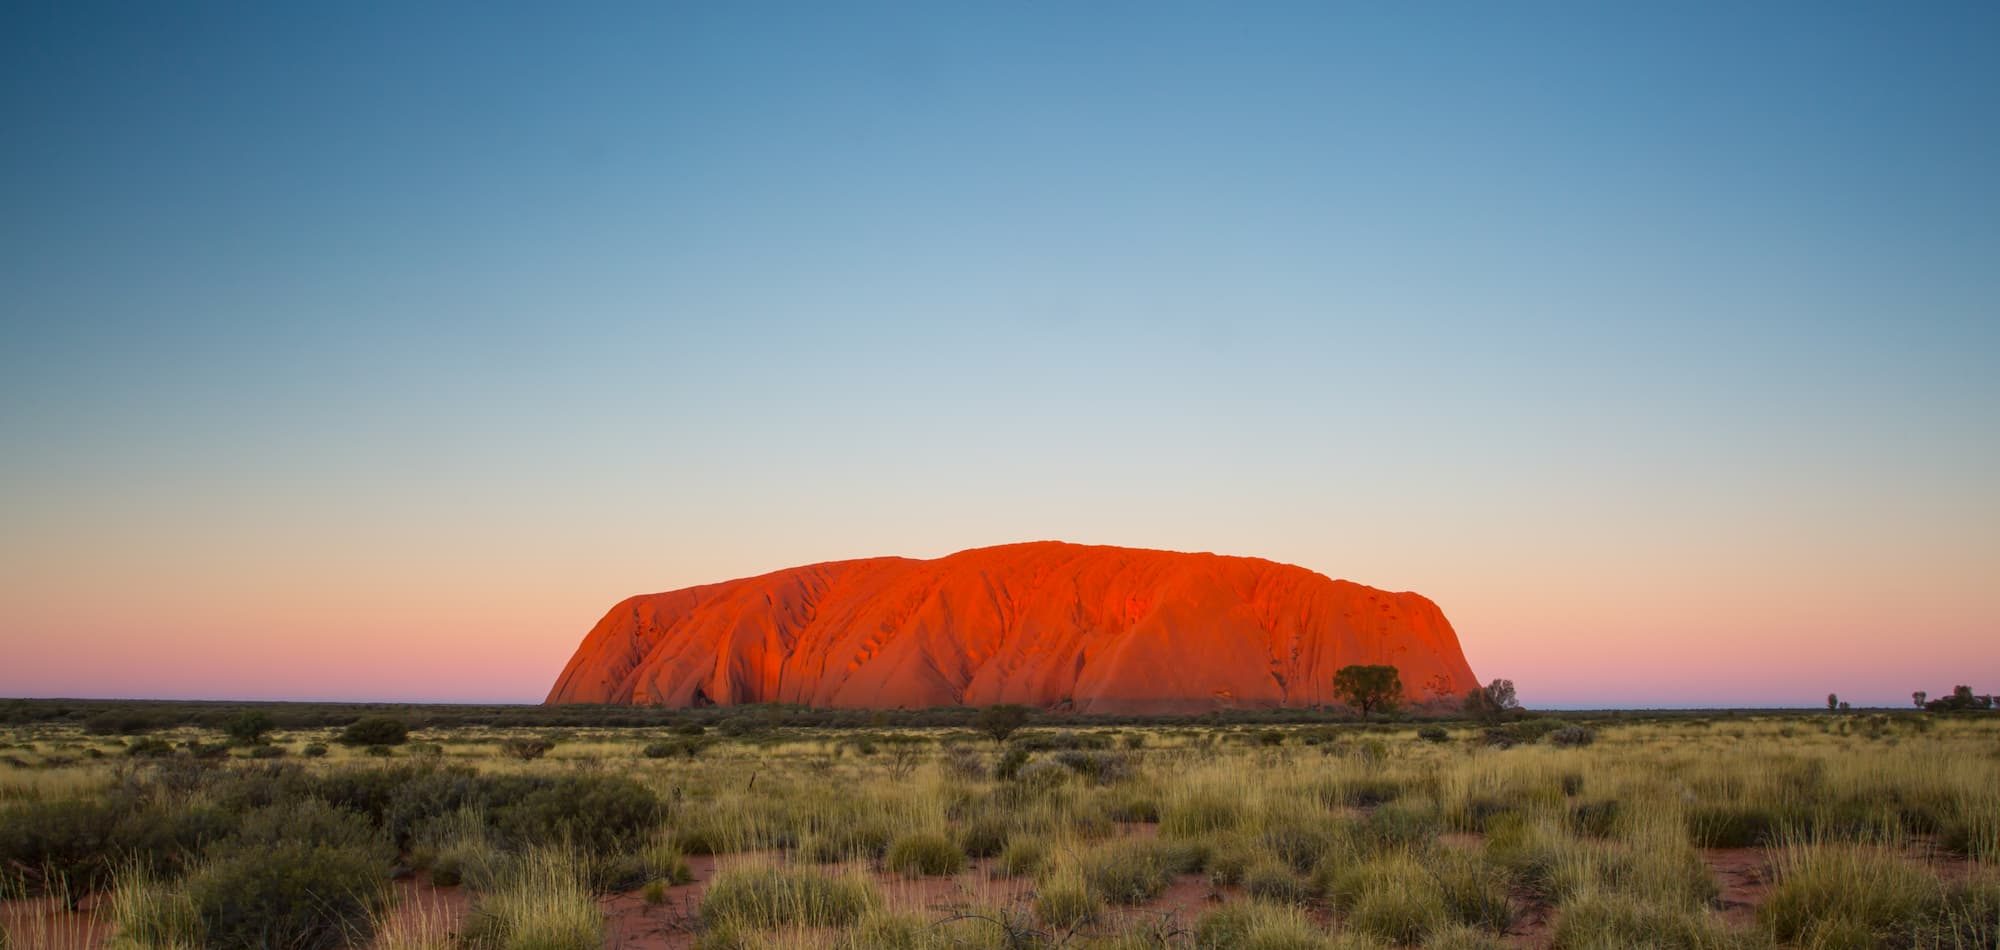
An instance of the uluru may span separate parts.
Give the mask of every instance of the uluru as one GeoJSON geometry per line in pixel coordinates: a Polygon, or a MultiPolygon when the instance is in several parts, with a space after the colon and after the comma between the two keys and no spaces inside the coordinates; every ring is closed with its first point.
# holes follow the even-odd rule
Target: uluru
{"type": "Polygon", "coordinates": [[[1043,541],[973,549],[934,559],[885,557],[826,562],[725,582],[627,598],[613,607],[587,634],[548,694],[547,703],[633,704],[676,707],[776,703],[838,708],[904,709],[1010,703],[1102,714],[1181,714],[1228,708],[1310,707],[1337,703],[1330,686],[1337,670],[1352,663],[1396,665],[1410,702],[1462,695],[1477,684],[1450,624],[1435,603],[1417,593],[1384,591],[1286,564],[1255,558],[1043,541]]]}

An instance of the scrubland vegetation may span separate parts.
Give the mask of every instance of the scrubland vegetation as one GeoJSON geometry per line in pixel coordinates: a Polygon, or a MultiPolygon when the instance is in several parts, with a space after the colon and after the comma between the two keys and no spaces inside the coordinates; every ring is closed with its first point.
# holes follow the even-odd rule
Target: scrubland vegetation
{"type": "Polygon", "coordinates": [[[2,946],[250,948],[975,947],[1994,947],[2000,939],[2000,717],[1980,712],[1557,718],[1516,714],[1485,722],[1076,724],[1020,714],[960,715],[948,726],[786,726],[781,711],[662,718],[645,727],[288,723],[284,714],[233,710],[206,724],[143,723],[137,734],[44,716],[0,732],[0,886],[9,895],[2,946]]]}

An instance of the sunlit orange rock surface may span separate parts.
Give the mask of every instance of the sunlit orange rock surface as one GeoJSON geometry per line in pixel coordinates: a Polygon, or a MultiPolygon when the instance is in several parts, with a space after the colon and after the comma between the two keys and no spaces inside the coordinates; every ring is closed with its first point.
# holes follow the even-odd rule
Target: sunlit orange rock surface
{"type": "Polygon", "coordinates": [[[1391,593],[1263,559],[1036,541],[965,551],[930,561],[888,557],[824,563],[621,601],[591,629],[549,693],[547,702],[695,706],[774,702],[826,707],[899,708],[1016,703],[1094,713],[1181,713],[1233,708],[1335,704],[1330,688],[1336,669],[1359,663],[1396,665],[1412,702],[1462,694],[1476,684],[1451,626],[1435,604],[1414,592],[1391,593]]]}

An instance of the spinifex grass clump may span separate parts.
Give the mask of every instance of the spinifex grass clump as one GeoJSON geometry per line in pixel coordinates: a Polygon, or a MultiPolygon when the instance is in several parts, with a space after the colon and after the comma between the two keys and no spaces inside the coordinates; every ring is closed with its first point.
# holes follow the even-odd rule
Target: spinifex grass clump
{"type": "Polygon", "coordinates": [[[885,863],[890,870],[909,876],[948,876],[963,870],[966,864],[966,856],[950,838],[938,832],[916,832],[897,839],[888,850],[885,863]]]}
{"type": "Polygon", "coordinates": [[[1892,843],[1877,845],[1793,838],[1782,843],[1773,853],[1778,882],[1761,911],[1761,917],[1780,940],[1812,943],[1829,941],[1834,935],[1865,935],[1884,943],[1930,946],[1941,925],[1947,906],[1945,887],[1937,878],[1895,854],[1892,843]]]}
{"type": "Polygon", "coordinates": [[[585,870],[576,855],[556,849],[531,852],[497,883],[496,889],[478,898],[465,925],[463,939],[468,946],[482,950],[595,950],[603,941],[603,917],[585,881],[585,870]]]}
{"type": "Polygon", "coordinates": [[[1152,899],[1166,888],[1175,872],[1174,853],[1162,842],[1129,841],[1106,845],[1086,853],[1080,861],[1082,877],[1092,893],[1104,901],[1120,904],[1140,904],[1152,899]]]}
{"type": "Polygon", "coordinates": [[[1321,950],[1331,945],[1327,934],[1297,907],[1247,902],[1229,905],[1203,914],[1196,922],[1194,929],[1194,945],[1202,950],[1321,950]]]}
{"type": "Polygon", "coordinates": [[[1334,874],[1328,895],[1348,926],[1358,932],[1396,943],[1415,944],[1448,922],[1442,888],[1412,853],[1402,852],[1377,857],[1334,874]]]}
{"type": "Polygon", "coordinates": [[[860,875],[828,876],[815,871],[792,868],[756,867],[723,870],[713,880],[700,906],[700,922],[706,927],[733,930],[759,930],[794,925],[809,927],[840,927],[852,924],[881,903],[873,883],[860,875]]]}
{"type": "Polygon", "coordinates": [[[1651,903],[1636,895],[1591,890],[1575,894],[1561,906],[1551,938],[1553,950],[1623,950],[1639,946],[1661,950],[1725,950],[1756,945],[1749,937],[1730,932],[1719,920],[1704,910],[1651,903]]]}

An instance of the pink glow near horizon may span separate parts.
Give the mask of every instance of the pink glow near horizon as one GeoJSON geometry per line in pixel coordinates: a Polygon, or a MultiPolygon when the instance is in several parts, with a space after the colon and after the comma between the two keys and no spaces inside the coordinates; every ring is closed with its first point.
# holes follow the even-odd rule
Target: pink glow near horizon
{"type": "MultiPolygon", "coordinates": [[[[537,702],[588,627],[618,598],[863,552],[839,550],[761,559],[746,544],[720,546],[717,566],[706,569],[699,551],[677,550],[621,561],[607,552],[539,563],[501,551],[459,552],[434,574],[411,563],[345,561],[346,578],[334,581],[338,559],[325,552],[260,564],[234,559],[228,575],[192,556],[127,575],[115,590],[46,570],[9,586],[0,613],[8,660],[0,669],[0,695],[110,697],[537,702]]],[[[1968,584],[1924,587],[1921,576],[1876,573],[1867,579],[1817,575],[1804,567],[1744,572],[1745,562],[1729,557],[1710,569],[1644,570],[1619,562],[1577,565],[1561,583],[1546,582],[1537,563],[1481,561],[1474,551],[1428,559],[1408,546],[1377,558],[1379,577],[1339,568],[1340,553],[1313,554],[1310,542],[1284,552],[1250,552],[1381,587],[1418,590],[1438,601],[1453,622],[1477,675],[1515,679],[1528,702],[1571,706],[1816,705],[1830,690],[1859,703],[1902,705],[1913,688],[1938,693],[1961,681],[1991,690],[2000,668],[1988,639],[1997,604],[1991,591],[1968,584]]],[[[894,552],[935,557],[938,549],[894,552]]]]}

